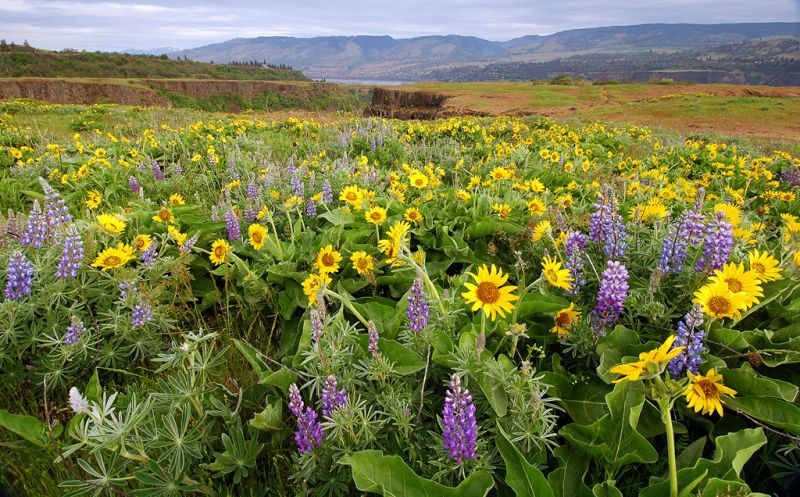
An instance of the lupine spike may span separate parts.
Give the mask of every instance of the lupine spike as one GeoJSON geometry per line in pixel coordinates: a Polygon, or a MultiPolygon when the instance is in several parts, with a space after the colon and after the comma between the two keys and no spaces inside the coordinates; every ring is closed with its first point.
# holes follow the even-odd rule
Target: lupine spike
{"type": "Polygon", "coordinates": [[[55,275],[59,279],[68,279],[75,278],[82,265],[84,257],[84,251],[83,242],[80,235],[74,226],[70,226],[65,234],[63,243],[62,254],[59,260],[55,275]]]}
{"type": "Polygon", "coordinates": [[[424,291],[422,275],[418,274],[415,279],[411,289],[411,295],[408,297],[409,305],[407,309],[407,318],[409,322],[409,329],[415,333],[420,333],[427,326],[429,315],[429,305],[426,299],[424,291]]]}
{"type": "Polygon", "coordinates": [[[324,417],[329,417],[333,411],[345,405],[349,402],[349,398],[346,389],[338,389],[338,382],[334,375],[330,375],[326,378],[322,393],[322,412],[324,417]]]}
{"type": "Polygon", "coordinates": [[[295,435],[295,439],[300,453],[307,453],[312,451],[314,447],[321,444],[324,434],[324,430],[317,420],[317,414],[310,406],[306,408],[295,383],[289,386],[289,409],[296,418],[296,422],[297,430],[295,435]]]}
{"type": "Polygon", "coordinates": [[[368,351],[371,352],[373,359],[377,358],[379,354],[379,350],[378,346],[379,340],[379,334],[376,326],[374,322],[370,320],[367,327],[368,333],[368,351]]]}
{"type": "Polygon", "coordinates": [[[19,300],[31,294],[34,271],[33,265],[21,251],[14,251],[9,258],[7,273],[7,280],[5,290],[5,297],[10,300],[19,300]]]}
{"type": "Polygon", "coordinates": [[[448,451],[449,457],[456,460],[459,465],[466,459],[476,459],[476,448],[478,427],[475,416],[475,408],[472,397],[468,390],[462,387],[460,377],[454,373],[451,378],[449,391],[447,391],[442,415],[443,421],[443,435],[444,449],[448,451]]]}
{"type": "Polygon", "coordinates": [[[607,328],[616,324],[624,308],[624,302],[627,298],[629,276],[627,270],[624,265],[616,261],[607,261],[607,269],[602,272],[600,286],[597,297],[597,303],[592,312],[594,318],[593,323],[594,330],[596,334],[601,334],[607,328]]]}
{"type": "Polygon", "coordinates": [[[682,321],[678,325],[678,333],[672,348],[686,347],[681,354],[670,361],[668,368],[673,378],[678,379],[686,375],[687,370],[693,374],[697,374],[702,360],[700,355],[708,349],[703,345],[706,334],[702,327],[704,321],[702,306],[696,302],[692,308],[682,321]]]}
{"type": "Polygon", "coordinates": [[[696,269],[697,272],[721,270],[729,258],[734,242],[733,227],[727,220],[726,215],[722,212],[716,212],[713,220],[706,234],[702,257],[698,261],[696,269]]]}

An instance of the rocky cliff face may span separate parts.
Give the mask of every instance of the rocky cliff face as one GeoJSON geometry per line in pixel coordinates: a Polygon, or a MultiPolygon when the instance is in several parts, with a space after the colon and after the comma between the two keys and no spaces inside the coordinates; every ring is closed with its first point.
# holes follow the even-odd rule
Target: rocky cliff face
{"type": "Polygon", "coordinates": [[[17,79],[6,79],[0,80],[0,99],[27,98],[60,104],[76,104],[117,103],[129,105],[169,106],[169,102],[151,89],[131,85],[102,82],[89,82],[52,79],[21,78],[17,79]]]}
{"type": "Polygon", "coordinates": [[[398,90],[382,88],[374,88],[370,106],[363,112],[367,116],[374,116],[403,119],[436,119],[443,110],[443,106],[448,96],[431,92],[398,90]]]}

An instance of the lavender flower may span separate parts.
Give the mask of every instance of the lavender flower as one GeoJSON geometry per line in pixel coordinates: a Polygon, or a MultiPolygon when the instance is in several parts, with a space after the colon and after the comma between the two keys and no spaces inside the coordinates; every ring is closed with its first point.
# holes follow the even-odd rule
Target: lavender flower
{"type": "Polygon", "coordinates": [[[45,216],[48,226],[51,231],[61,225],[72,221],[72,216],[70,215],[65,201],[56,190],[52,188],[46,180],[40,177],[40,183],[45,194],[45,216]]]}
{"type": "Polygon", "coordinates": [[[629,275],[624,265],[616,261],[607,261],[607,269],[602,272],[600,286],[597,297],[597,303],[592,312],[594,317],[593,322],[595,333],[600,334],[605,328],[615,325],[624,307],[624,302],[627,298],[628,284],[629,275]]]}
{"type": "Polygon", "coordinates": [[[301,454],[311,452],[314,447],[321,444],[324,433],[323,429],[317,420],[317,414],[310,406],[306,408],[295,383],[289,386],[289,409],[296,418],[296,422],[297,430],[295,436],[295,441],[301,454]]]}
{"type": "Polygon", "coordinates": [[[452,374],[450,384],[450,388],[447,392],[442,413],[443,423],[443,433],[444,449],[449,451],[449,457],[456,460],[459,465],[466,459],[476,459],[477,425],[475,417],[475,408],[472,397],[467,389],[463,389],[458,374],[452,374]]]}
{"type": "Polygon", "coordinates": [[[329,375],[326,379],[322,392],[322,412],[324,417],[330,417],[332,412],[336,409],[347,404],[350,401],[348,395],[345,389],[337,390],[338,386],[337,380],[333,375],[329,375]]]}
{"type": "Polygon", "coordinates": [[[88,401],[80,392],[77,388],[73,386],[69,391],[69,403],[72,410],[75,414],[85,413],[89,413],[89,405],[88,401]]]}
{"type": "Polygon", "coordinates": [[[317,207],[314,201],[310,199],[306,202],[306,206],[305,213],[307,217],[312,218],[317,216],[317,207]]]}
{"type": "Polygon", "coordinates": [[[304,197],[305,191],[304,185],[302,181],[298,176],[299,174],[299,169],[293,172],[291,179],[291,185],[293,189],[295,196],[302,198],[304,197]]]}
{"type": "Polygon", "coordinates": [[[63,343],[67,345],[72,345],[78,342],[80,335],[85,332],[85,327],[82,321],[76,317],[72,316],[70,325],[67,327],[67,331],[63,338],[63,343]]]}
{"type": "Polygon", "coordinates": [[[681,273],[686,256],[686,249],[689,244],[695,245],[701,241],[705,232],[704,217],[700,211],[702,204],[702,189],[696,200],[693,209],[682,213],[677,222],[669,227],[661,252],[658,269],[664,274],[681,273]]]}
{"type": "Polygon", "coordinates": [[[697,374],[702,359],[699,355],[707,350],[704,344],[706,333],[701,327],[704,321],[702,307],[699,303],[695,303],[690,311],[686,315],[683,321],[679,322],[677,336],[673,345],[674,348],[683,346],[687,347],[678,356],[671,360],[668,366],[670,373],[674,379],[678,379],[686,374],[687,370],[693,374],[697,374]]]}
{"type": "Polygon", "coordinates": [[[231,155],[228,159],[227,168],[230,175],[233,180],[238,180],[241,178],[238,174],[235,169],[235,162],[233,156],[231,155]]]}
{"type": "Polygon", "coordinates": [[[64,238],[62,253],[58,263],[55,275],[57,279],[66,279],[75,278],[79,269],[81,268],[84,255],[84,251],[83,242],[80,235],[74,226],[70,226],[67,230],[66,234],[64,238]]]}
{"type": "Polygon", "coordinates": [[[179,176],[182,174],[182,167],[179,163],[175,165],[174,170],[174,175],[179,176]]]}
{"type": "Polygon", "coordinates": [[[150,304],[144,301],[142,301],[134,307],[131,317],[131,326],[133,329],[138,328],[143,326],[147,323],[152,319],[152,308],[150,304]]]}
{"type": "Polygon", "coordinates": [[[241,234],[239,221],[237,216],[233,209],[229,207],[225,213],[225,219],[228,237],[229,241],[239,241],[241,238],[241,234]]]}
{"type": "Polygon", "coordinates": [[[120,294],[119,299],[124,300],[132,295],[138,294],[138,289],[134,280],[129,280],[128,281],[124,281],[119,284],[118,287],[120,290],[120,294]]]}
{"type": "Polygon", "coordinates": [[[34,200],[33,206],[26,222],[25,228],[22,235],[21,242],[22,244],[31,246],[35,248],[41,248],[50,237],[50,227],[46,216],[43,212],[38,200],[34,200]]]}
{"type": "Polygon", "coordinates": [[[312,334],[311,335],[312,343],[318,343],[322,335],[323,331],[323,317],[322,313],[317,309],[312,309],[310,313],[310,318],[312,334]]]}
{"type": "Polygon", "coordinates": [[[161,181],[165,180],[165,176],[160,166],[156,161],[152,161],[151,166],[152,173],[156,180],[161,181]]]}
{"type": "Polygon", "coordinates": [[[592,215],[590,221],[590,238],[597,243],[602,244],[604,253],[612,260],[618,260],[624,257],[627,244],[625,240],[627,236],[625,225],[619,212],[618,204],[615,197],[612,192],[608,191],[601,194],[597,202],[594,206],[595,211],[592,215]]]}
{"type": "Polygon", "coordinates": [[[129,187],[132,193],[137,194],[139,194],[141,190],[141,186],[135,176],[129,176],[129,187]]]}
{"type": "Polygon", "coordinates": [[[258,195],[258,188],[255,182],[254,181],[250,181],[247,186],[246,192],[247,198],[247,199],[251,201],[255,201],[257,199],[258,195]]]}
{"type": "Polygon", "coordinates": [[[140,257],[140,260],[145,267],[149,267],[155,264],[157,256],[157,243],[154,241],[152,241],[146,250],[144,250],[140,257]]]}
{"type": "Polygon", "coordinates": [[[417,274],[411,289],[411,295],[408,297],[409,305],[407,309],[407,318],[409,321],[409,328],[413,333],[420,333],[427,326],[429,315],[429,306],[426,300],[423,285],[422,274],[417,274]]]}
{"type": "Polygon", "coordinates": [[[800,186],[800,170],[797,166],[793,166],[788,170],[781,174],[781,180],[786,183],[794,187],[800,186]]]}
{"type": "Polygon", "coordinates": [[[371,352],[373,359],[377,359],[379,352],[378,344],[379,340],[379,334],[375,324],[372,320],[370,320],[367,327],[368,335],[368,351],[371,352]]]}
{"type": "Polygon", "coordinates": [[[333,194],[331,185],[329,180],[325,179],[322,186],[322,191],[321,202],[327,204],[333,202],[333,194]]]}
{"type": "Polygon", "coordinates": [[[12,300],[19,300],[26,296],[31,294],[32,284],[34,273],[33,265],[21,251],[14,251],[9,258],[7,273],[7,281],[5,289],[5,298],[12,300]]]}
{"type": "Polygon", "coordinates": [[[191,237],[185,241],[183,245],[179,247],[179,251],[182,255],[186,255],[190,254],[194,246],[199,238],[200,232],[198,231],[191,237]]]}
{"type": "Polygon", "coordinates": [[[575,280],[569,293],[573,295],[577,295],[580,289],[586,282],[584,275],[584,269],[585,261],[584,254],[586,246],[588,240],[585,234],[575,231],[570,231],[564,243],[565,255],[565,265],[575,280]]]}
{"type": "Polygon", "coordinates": [[[704,244],[702,257],[698,260],[696,270],[697,272],[721,270],[729,258],[734,241],[733,234],[733,227],[727,220],[726,215],[722,212],[716,212],[713,220],[706,234],[704,244]]]}

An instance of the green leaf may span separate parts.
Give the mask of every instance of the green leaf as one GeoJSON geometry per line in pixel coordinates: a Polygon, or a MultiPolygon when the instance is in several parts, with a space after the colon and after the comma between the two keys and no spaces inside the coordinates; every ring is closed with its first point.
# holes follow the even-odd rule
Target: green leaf
{"type": "Polygon", "coordinates": [[[263,373],[258,384],[275,386],[282,392],[288,392],[288,389],[291,384],[297,382],[298,376],[287,368],[283,367],[276,371],[263,373]]]}
{"type": "Polygon", "coordinates": [[[99,403],[101,402],[102,394],[102,389],[100,383],[97,369],[95,368],[94,372],[91,378],[86,387],[85,394],[87,400],[92,401],[99,403]]]}
{"type": "Polygon", "coordinates": [[[539,293],[535,293],[531,292],[524,295],[518,304],[517,317],[518,321],[532,316],[545,314],[548,315],[553,314],[560,310],[569,306],[569,301],[556,295],[546,295],[539,293]]]}
{"type": "Polygon", "coordinates": [[[33,416],[13,414],[4,409],[0,409],[0,427],[4,428],[12,432],[33,444],[43,448],[49,446],[49,440],[47,427],[43,422],[33,416]]]}
{"type": "Polygon", "coordinates": [[[623,497],[621,492],[613,483],[608,481],[601,484],[595,484],[592,489],[593,497],[623,497]]]}
{"type": "Polygon", "coordinates": [[[265,409],[261,412],[255,415],[253,419],[249,422],[251,427],[264,431],[277,431],[282,429],[286,426],[283,422],[282,401],[278,398],[274,403],[266,405],[265,409]]]}
{"type": "Polygon", "coordinates": [[[590,426],[572,423],[564,427],[560,432],[565,438],[596,458],[601,458],[614,468],[631,463],[654,463],[658,458],[658,454],[653,446],[636,429],[645,400],[643,383],[626,381],[617,384],[612,392],[604,396],[609,412],[590,426]]]}
{"type": "Polygon", "coordinates": [[[232,339],[237,350],[241,353],[254,369],[257,375],[262,375],[265,371],[269,371],[269,368],[266,364],[260,357],[259,351],[254,347],[248,343],[237,339],[232,339]]]}
{"type": "Polygon", "coordinates": [[[600,364],[597,368],[597,373],[600,378],[607,383],[610,383],[619,376],[609,372],[611,368],[621,363],[626,362],[623,358],[627,357],[638,358],[639,353],[653,349],[657,345],[653,342],[642,344],[638,333],[622,326],[616,326],[612,331],[598,341],[596,352],[601,356],[600,364]]]}
{"type": "Polygon", "coordinates": [[[346,224],[352,223],[355,219],[354,215],[343,208],[337,208],[319,215],[318,217],[324,219],[328,221],[335,226],[338,226],[346,224]]]}
{"type": "MultiPolygon", "coordinates": [[[[508,402],[508,398],[505,384],[486,374],[480,374],[478,377],[478,382],[481,389],[495,413],[499,417],[503,417],[507,414],[508,402]]],[[[488,352],[482,360],[493,360],[488,352]]]]}
{"type": "Polygon", "coordinates": [[[504,461],[506,468],[506,476],[505,481],[507,485],[513,489],[517,497],[554,497],[554,493],[549,484],[540,470],[530,464],[506,437],[500,431],[496,437],[496,441],[497,447],[504,461]]]}
{"type": "MultiPolygon", "coordinates": [[[[693,466],[679,469],[677,475],[679,488],[685,488],[692,485],[697,485],[696,480],[705,474],[708,479],[706,485],[711,484],[712,479],[717,479],[739,483],[743,483],[739,476],[744,465],[767,441],[762,428],[747,429],[717,437],[715,441],[716,448],[713,460],[702,458],[697,460],[693,466]]],[[[639,497],[662,497],[669,494],[669,481],[667,477],[660,481],[647,487],[640,492],[639,497]]],[[[706,495],[705,485],[701,482],[698,487],[706,495]]]]}
{"type": "Polygon", "coordinates": [[[793,403],[786,402],[782,400],[769,397],[747,396],[732,398],[725,398],[726,408],[740,411],[758,420],[770,425],[790,432],[796,435],[800,435],[800,409],[793,403]]]}
{"type": "MultiPolygon", "coordinates": [[[[379,352],[385,357],[391,361],[396,372],[402,375],[412,374],[425,368],[425,360],[419,355],[402,344],[396,341],[380,337],[378,344],[379,352]]],[[[360,335],[359,340],[362,349],[367,351],[368,341],[368,335],[360,335]]]]}
{"type": "Polygon", "coordinates": [[[563,445],[556,448],[553,453],[556,458],[559,462],[559,467],[549,473],[547,478],[555,497],[592,497],[592,490],[584,483],[584,479],[589,467],[589,456],[582,451],[573,448],[567,445],[563,445]]]}
{"type": "Polygon", "coordinates": [[[738,395],[745,397],[752,396],[775,397],[792,403],[798,395],[798,387],[788,382],[767,377],[757,374],[747,362],[742,367],[735,369],[728,369],[724,370],[724,381],[725,385],[730,387],[737,391],[738,395]]]}
{"type": "Polygon", "coordinates": [[[410,467],[398,456],[387,456],[377,450],[363,450],[341,458],[340,463],[351,467],[353,480],[358,490],[365,492],[370,492],[389,497],[485,497],[494,485],[493,479],[488,471],[482,470],[473,473],[456,487],[448,487],[416,475],[410,467]]]}

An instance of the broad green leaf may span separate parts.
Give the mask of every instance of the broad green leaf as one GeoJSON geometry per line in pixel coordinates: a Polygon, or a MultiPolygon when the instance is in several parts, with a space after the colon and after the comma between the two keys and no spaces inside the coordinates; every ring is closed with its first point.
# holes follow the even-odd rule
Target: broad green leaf
{"type": "Polygon", "coordinates": [[[91,378],[86,387],[85,394],[87,400],[96,402],[100,403],[102,396],[102,388],[99,381],[98,370],[95,368],[94,372],[91,378]]]}
{"type": "Polygon", "coordinates": [[[517,497],[554,497],[553,491],[541,471],[529,463],[511,442],[510,443],[500,431],[495,438],[497,447],[504,461],[506,469],[506,476],[505,481],[507,485],[513,489],[517,497]]]}
{"type": "MultiPolygon", "coordinates": [[[[396,372],[402,375],[406,375],[415,373],[425,368],[425,359],[399,342],[381,337],[380,336],[378,344],[379,353],[391,361],[396,372]]],[[[368,341],[368,336],[364,334],[359,337],[360,344],[363,350],[367,351],[368,341]]]]}
{"type": "Polygon", "coordinates": [[[750,347],[741,332],[716,326],[711,328],[707,340],[713,344],[718,344],[727,350],[738,352],[747,351],[750,347]]]}
{"type": "Polygon", "coordinates": [[[796,404],[770,397],[746,396],[733,398],[725,397],[726,408],[740,411],[758,420],[770,425],[790,432],[800,436],[800,409],[796,404]]]}
{"type": "Polygon", "coordinates": [[[774,379],[757,374],[747,362],[742,367],[735,369],[727,369],[722,372],[725,385],[730,387],[737,391],[738,395],[744,397],[752,396],[775,397],[792,403],[798,395],[798,387],[790,383],[780,380],[774,379]]]}
{"type": "Polygon", "coordinates": [[[352,223],[355,219],[354,215],[350,212],[342,208],[338,208],[321,214],[317,217],[324,219],[328,221],[335,226],[352,223]]]}
{"type": "Polygon", "coordinates": [[[549,473],[547,478],[555,497],[592,497],[592,490],[584,483],[584,479],[589,467],[589,456],[582,451],[573,448],[567,445],[558,446],[554,451],[554,455],[559,462],[559,467],[549,473]]]}
{"type": "Polygon", "coordinates": [[[623,497],[621,491],[615,486],[613,482],[608,482],[608,481],[601,484],[595,484],[592,488],[592,492],[594,497],[623,497]]]}
{"type": "Polygon", "coordinates": [[[608,372],[611,368],[621,363],[626,362],[625,358],[629,358],[632,360],[637,360],[639,353],[651,350],[658,345],[653,342],[642,344],[639,336],[636,332],[622,326],[616,326],[612,331],[598,341],[596,350],[600,357],[600,364],[597,368],[597,373],[600,378],[607,383],[610,383],[619,376],[608,372]]]}
{"type": "Polygon", "coordinates": [[[266,364],[260,357],[259,351],[254,347],[248,343],[237,339],[232,339],[236,348],[245,358],[252,367],[257,375],[262,375],[265,371],[269,371],[269,368],[266,364]]]}
{"type": "Polygon", "coordinates": [[[49,444],[49,440],[47,427],[43,422],[33,416],[13,414],[4,409],[0,409],[0,427],[10,431],[39,447],[47,447],[49,444]]]}
{"type": "Polygon", "coordinates": [[[456,487],[448,487],[416,475],[410,467],[398,456],[387,456],[377,450],[363,450],[341,458],[340,463],[351,467],[353,480],[357,489],[363,492],[370,492],[389,497],[485,497],[494,485],[491,474],[486,469],[475,472],[465,479],[456,487]]]}
{"type": "Polygon", "coordinates": [[[261,412],[255,415],[253,419],[249,422],[251,427],[264,431],[277,431],[282,429],[286,426],[283,420],[282,403],[280,399],[277,399],[274,403],[266,405],[265,409],[261,412]]]}
{"type": "Polygon", "coordinates": [[[569,301],[556,295],[544,295],[540,293],[531,292],[524,295],[518,304],[517,319],[522,320],[531,316],[543,314],[548,315],[554,314],[558,311],[569,306],[569,301]]]}
{"type": "MultiPolygon", "coordinates": [[[[478,382],[481,389],[495,413],[499,417],[503,417],[507,414],[508,404],[508,397],[505,385],[491,377],[482,373],[478,378],[478,382]]],[[[482,360],[493,360],[488,352],[482,360]]]]}

